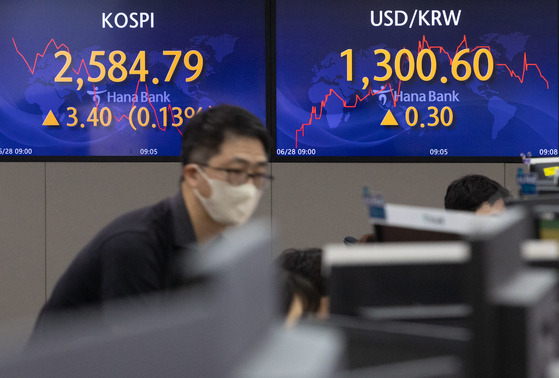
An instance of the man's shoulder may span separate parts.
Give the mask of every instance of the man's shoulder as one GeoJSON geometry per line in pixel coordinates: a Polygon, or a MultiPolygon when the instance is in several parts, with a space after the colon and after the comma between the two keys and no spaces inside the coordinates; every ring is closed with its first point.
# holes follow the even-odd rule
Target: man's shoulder
{"type": "Polygon", "coordinates": [[[143,243],[147,240],[159,239],[167,237],[172,223],[172,213],[170,208],[169,199],[165,199],[153,205],[147,206],[130,211],[118,216],[99,231],[86,248],[87,249],[92,248],[96,249],[105,247],[109,244],[113,245],[117,244],[124,245],[137,241],[143,243]]]}
{"type": "Polygon", "coordinates": [[[121,232],[128,231],[132,232],[137,231],[147,231],[152,229],[159,224],[172,221],[172,215],[170,199],[168,198],[160,201],[155,204],[135,209],[125,213],[117,217],[106,226],[102,231],[115,232],[121,232]]]}

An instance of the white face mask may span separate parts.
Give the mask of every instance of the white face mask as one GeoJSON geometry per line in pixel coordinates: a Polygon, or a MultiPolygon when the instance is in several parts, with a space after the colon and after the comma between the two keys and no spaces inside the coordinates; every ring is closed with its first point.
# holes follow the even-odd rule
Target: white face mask
{"type": "Polygon", "coordinates": [[[234,186],[227,182],[221,180],[210,178],[197,168],[198,172],[203,176],[210,186],[211,190],[211,194],[209,198],[203,197],[197,189],[193,189],[195,194],[212,219],[217,222],[228,225],[240,225],[247,221],[253,213],[257,207],[263,191],[248,182],[238,186],[234,186]]]}

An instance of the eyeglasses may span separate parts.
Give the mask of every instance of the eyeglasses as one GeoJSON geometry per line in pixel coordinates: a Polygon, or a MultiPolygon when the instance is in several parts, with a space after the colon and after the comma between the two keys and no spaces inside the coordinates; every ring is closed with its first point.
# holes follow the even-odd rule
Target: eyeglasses
{"type": "Polygon", "coordinates": [[[250,177],[256,187],[262,189],[268,187],[273,178],[272,176],[267,174],[261,173],[248,173],[248,171],[241,169],[228,168],[216,167],[211,166],[204,163],[195,163],[198,165],[207,168],[226,173],[226,179],[230,184],[234,186],[238,186],[247,183],[250,177]]]}

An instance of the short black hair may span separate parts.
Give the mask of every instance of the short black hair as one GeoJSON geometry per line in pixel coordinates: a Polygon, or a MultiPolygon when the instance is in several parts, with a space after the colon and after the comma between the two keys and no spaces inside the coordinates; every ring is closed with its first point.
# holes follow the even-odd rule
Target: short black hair
{"type": "Polygon", "coordinates": [[[499,199],[507,199],[510,195],[509,191],[497,182],[483,175],[471,174],[462,177],[450,183],[445,196],[445,209],[471,211],[475,211],[481,207],[483,203],[488,202],[491,206],[499,199]]]}
{"type": "Polygon", "coordinates": [[[326,284],[325,279],[322,273],[322,249],[318,248],[297,249],[291,248],[283,251],[279,258],[279,265],[284,271],[298,275],[311,282],[321,296],[326,295],[326,284]]]}
{"type": "Polygon", "coordinates": [[[282,314],[286,315],[288,314],[294,298],[297,295],[302,302],[303,314],[315,313],[319,310],[321,302],[321,296],[314,284],[309,280],[299,274],[283,270],[279,270],[280,280],[280,309],[282,314]]]}
{"type": "Polygon", "coordinates": [[[260,119],[246,109],[237,106],[222,104],[197,113],[188,123],[184,129],[182,139],[181,159],[183,166],[192,162],[201,163],[206,163],[210,158],[219,153],[223,143],[228,137],[235,136],[240,136],[258,139],[262,144],[269,159],[270,151],[270,137],[268,132],[260,119]]]}

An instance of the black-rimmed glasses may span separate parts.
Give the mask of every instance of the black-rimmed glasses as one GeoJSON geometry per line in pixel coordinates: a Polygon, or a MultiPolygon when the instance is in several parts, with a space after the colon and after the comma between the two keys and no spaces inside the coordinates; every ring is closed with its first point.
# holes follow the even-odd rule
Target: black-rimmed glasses
{"type": "Polygon", "coordinates": [[[242,185],[248,182],[249,179],[252,179],[253,183],[257,188],[262,189],[268,187],[273,178],[272,176],[264,173],[250,173],[247,171],[242,169],[228,168],[216,167],[203,163],[195,163],[200,166],[218,171],[226,172],[226,179],[231,185],[236,186],[242,185]]]}

